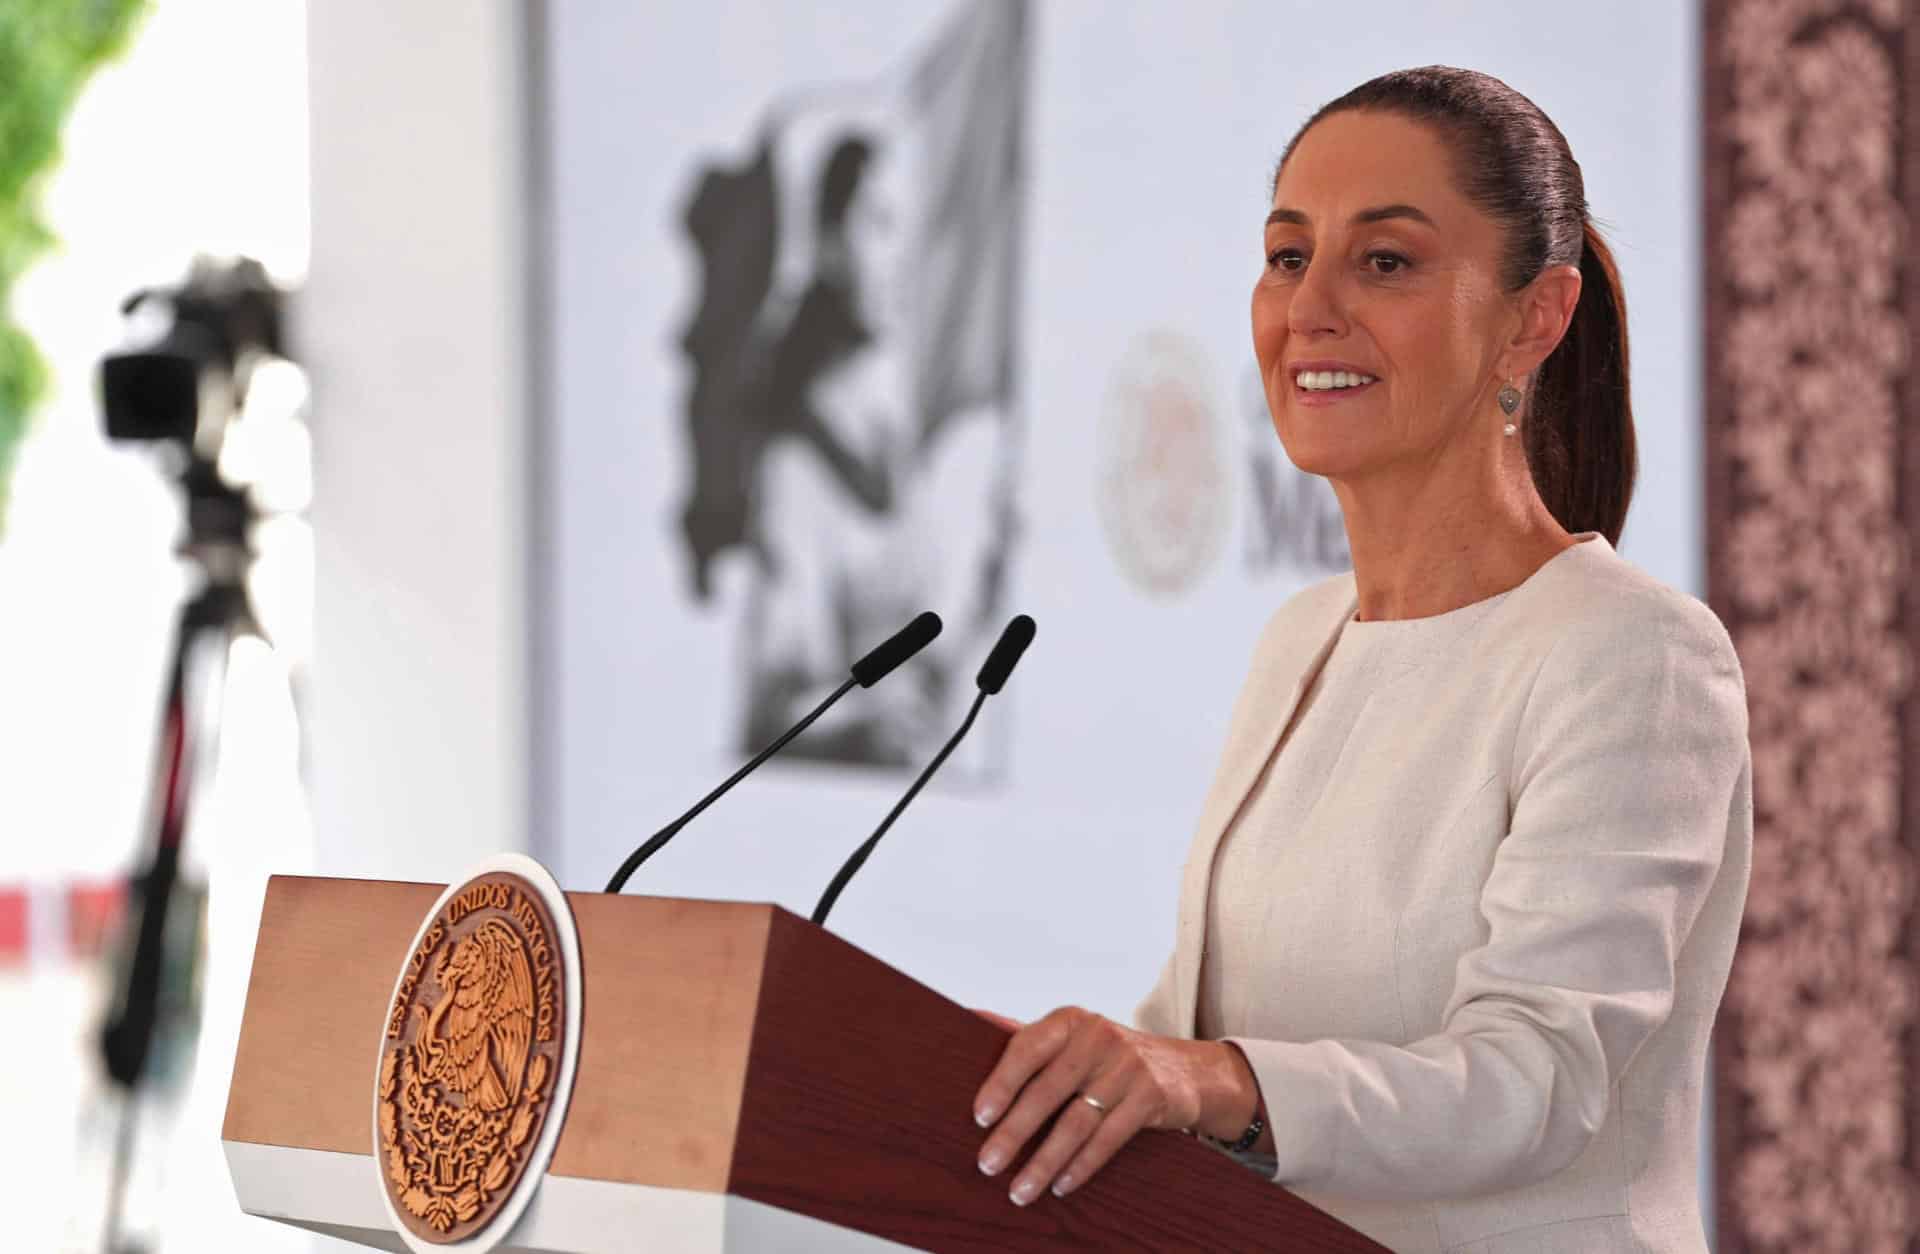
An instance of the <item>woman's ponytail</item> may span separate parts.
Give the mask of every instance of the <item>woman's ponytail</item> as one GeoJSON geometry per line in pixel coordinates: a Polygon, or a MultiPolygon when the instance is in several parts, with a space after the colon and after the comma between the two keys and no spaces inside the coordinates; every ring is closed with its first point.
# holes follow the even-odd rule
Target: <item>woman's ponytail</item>
{"type": "Polygon", "coordinates": [[[1580,264],[1582,287],[1572,320],[1560,344],[1537,370],[1524,429],[1528,462],[1538,492],[1555,517],[1568,532],[1598,531],[1617,547],[1635,484],[1637,460],[1629,390],[1629,342],[1620,280],[1611,252],[1594,227],[1587,223],[1580,264]]]}

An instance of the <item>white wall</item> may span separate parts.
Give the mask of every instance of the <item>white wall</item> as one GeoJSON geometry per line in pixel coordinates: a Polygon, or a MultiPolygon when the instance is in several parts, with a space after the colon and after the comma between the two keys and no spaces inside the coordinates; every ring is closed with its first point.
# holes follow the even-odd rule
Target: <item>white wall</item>
{"type": "MultiPolygon", "coordinates": [[[[1333,23],[1309,5],[1261,0],[1237,5],[1035,4],[1020,384],[1022,534],[1008,608],[1036,616],[1040,635],[1012,685],[981,721],[1011,731],[1010,774],[999,788],[932,787],[850,889],[834,920],[853,939],[950,995],[1028,1014],[1068,1000],[1125,1015],[1171,944],[1175,880],[1253,640],[1270,610],[1311,576],[1287,568],[1247,569],[1236,530],[1222,559],[1180,597],[1148,597],[1116,568],[1095,502],[1109,387],[1147,332],[1168,328],[1199,347],[1209,381],[1200,390],[1231,452],[1235,490],[1245,445],[1275,443],[1264,420],[1249,424],[1239,401],[1250,356],[1248,305],[1274,158],[1313,108],[1378,72],[1437,61],[1488,70],[1529,95],[1561,126],[1584,169],[1591,207],[1615,245],[1630,308],[1643,475],[1621,551],[1679,588],[1700,588],[1695,34],[1690,7],[1644,0],[1595,15],[1521,0],[1469,7],[1376,0],[1347,4],[1333,23]]],[[[600,883],[626,850],[725,775],[739,756],[728,738],[737,704],[738,600],[690,606],[673,525],[687,476],[681,411],[689,374],[675,343],[698,299],[699,272],[680,221],[700,162],[743,158],[770,106],[801,90],[901,73],[958,5],[848,4],[821,11],[736,1],[656,10],[615,3],[555,5],[550,11],[552,189],[551,470],[542,507],[553,542],[540,705],[551,791],[549,855],[570,888],[600,883]]],[[[777,900],[801,911],[905,784],[893,774],[775,763],[737,790],[644,870],[633,890],[777,900]]]]}
{"type": "Polygon", "coordinates": [[[312,764],[319,869],[327,873],[443,881],[485,853],[523,847],[526,838],[528,710],[525,656],[527,509],[523,277],[523,51],[520,5],[332,0],[311,6],[309,23],[313,231],[311,272],[295,332],[314,381],[316,581],[312,764]]]}
{"type": "MultiPolygon", "coordinates": [[[[1677,588],[1703,593],[1696,6],[1637,0],[1604,10],[1513,0],[1475,5],[1359,0],[1328,10],[1302,2],[1187,5],[1053,1],[1035,5],[1022,374],[1022,504],[1030,525],[1015,559],[1013,609],[1033,612],[1040,635],[1009,692],[984,718],[1013,726],[1010,781],[1004,789],[930,788],[855,883],[834,916],[837,930],[952,997],[1024,1015],[1072,1000],[1124,1018],[1171,944],[1175,879],[1255,632],[1305,575],[1217,567],[1183,598],[1155,601],[1115,572],[1093,501],[1105,390],[1142,332],[1171,327],[1209,356],[1214,400],[1239,458],[1249,289],[1273,160],[1312,109],[1378,72],[1436,62],[1488,70],[1531,97],[1560,125],[1582,165],[1593,214],[1615,249],[1629,308],[1641,477],[1621,553],[1677,588]]],[[[570,888],[597,886],[624,852],[729,771],[739,636],[734,612],[689,609],[670,528],[685,476],[680,420],[687,373],[674,346],[699,290],[680,220],[698,161],[743,158],[769,105],[798,91],[898,72],[922,51],[954,4],[793,7],[742,0],[663,8],[580,1],[548,10],[552,216],[550,466],[536,524],[553,540],[540,601],[543,852],[570,888]]],[[[804,913],[840,859],[882,814],[905,780],[828,768],[773,765],[725,800],[641,873],[630,891],[775,900],[804,913]]]]}
{"type": "MultiPolygon", "coordinates": [[[[331,0],[310,16],[314,249],[299,330],[316,383],[316,648],[312,746],[318,862],[326,872],[444,879],[484,852],[533,844],[575,890],[596,886],[619,854],[726,772],[733,757],[709,738],[662,769],[646,759],[659,737],[717,726],[724,691],[702,704],[653,681],[665,666],[694,688],[737,647],[725,620],[666,625],[654,559],[632,554],[659,539],[676,396],[665,338],[685,311],[688,267],[672,227],[689,158],[742,147],[767,100],[794,87],[885,71],[924,43],[945,5],[783,10],[744,6],[543,5],[549,48],[522,39],[522,6],[395,6],[331,0]],[[543,154],[555,163],[551,248],[553,305],[529,317],[525,216],[543,154]],[[552,312],[554,378],[540,388],[523,332],[552,312]],[[554,454],[538,508],[529,507],[530,464],[554,454]],[[550,154],[524,143],[528,117],[553,126],[550,154]],[[552,95],[529,89],[528,64],[546,55],[552,95]]],[[[1026,495],[1043,532],[1020,554],[1012,608],[1035,611],[1042,635],[996,718],[1011,719],[1022,796],[929,792],[839,908],[847,935],[951,995],[1023,1014],[1069,999],[1124,1015],[1171,938],[1174,877],[1262,606],[1277,603],[1298,581],[1239,578],[1229,564],[1183,602],[1145,600],[1110,568],[1084,475],[1109,372],[1135,333],[1171,324],[1207,347],[1222,399],[1237,391],[1254,236],[1245,227],[1279,147],[1310,108],[1374,72],[1434,60],[1487,68],[1536,98],[1567,132],[1619,257],[1632,310],[1644,477],[1622,550],[1677,587],[1700,590],[1695,30],[1690,7],[1643,0],[1596,27],[1591,13],[1515,2],[1488,7],[1350,4],[1338,31],[1294,5],[1179,7],[1039,4],[1025,369],[1030,469],[1049,467],[1026,495]],[[1179,673],[1142,660],[1184,656],[1179,673]],[[1141,680],[1089,688],[1100,673],[1141,680]]],[[[780,900],[803,911],[841,856],[890,803],[899,783],[814,770],[769,771],[684,837],[636,889],[780,900]]]]}

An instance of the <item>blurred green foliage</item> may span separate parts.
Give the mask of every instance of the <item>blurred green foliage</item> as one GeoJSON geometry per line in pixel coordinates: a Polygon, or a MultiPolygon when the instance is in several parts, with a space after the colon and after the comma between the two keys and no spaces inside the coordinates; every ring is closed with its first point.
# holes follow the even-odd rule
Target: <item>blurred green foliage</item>
{"type": "Polygon", "coordinates": [[[58,159],[60,131],[71,106],[95,68],[127,46],[147,0],[0,0],[0,531],[3,535],[10,474],[30,416],[46,387],[46,366],[27,335],[12,321],[11,296],[14,284],[54,238],[39,218],[38,190],[42,177],[58,159]]]}

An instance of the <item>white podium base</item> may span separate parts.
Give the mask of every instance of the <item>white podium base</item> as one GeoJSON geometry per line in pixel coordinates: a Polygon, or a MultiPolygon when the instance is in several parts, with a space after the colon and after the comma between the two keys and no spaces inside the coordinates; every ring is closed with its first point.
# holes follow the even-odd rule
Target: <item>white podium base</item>
{"type": "MultiPolygon", "coordinates": [[[[496,1248],[499,1254],[595,1254],[639,1248],[671,1254],[778,1250],[792,1254],[884,1254],[913,1248],[857,1231],[731,1195],[549,1175],[516,1225],[496,1248]]],[[[408,1249],[388,1220],[373,1156],[222,1141],[242,1211],[395,1254],[408,1254],[408,1249]]]]}

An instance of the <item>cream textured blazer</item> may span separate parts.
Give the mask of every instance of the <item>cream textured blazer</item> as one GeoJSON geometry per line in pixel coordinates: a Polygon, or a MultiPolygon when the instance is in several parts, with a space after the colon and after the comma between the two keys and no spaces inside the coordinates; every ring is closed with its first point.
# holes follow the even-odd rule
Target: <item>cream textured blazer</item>
{"type": "MultiPolygon", "coordinates": [[[[1369,697],[1317,803],[1283,839],[1301,844],[1292,882],[1271,885],[1302,944],[1227,977],[1253,983],[1286,1021],[1313,1023],[1315,1032],[1285,1039],[1240,1038],[1268,1107],[1276,1152],[1258,1162],[1277,1182],[1397,1251],[1439,1254],[1705,1254],[1698,1200],[1698,1134],[1708,1036],[1726,981],[1746,895],[1751,851],[1751,769],[1743,679],[1727,634],[1711,610],[1631,566],[1591,532],[1486,611],[1446,652],[1369,697]]],[[[1183,876],[1174,953],[1135,1018],[1144,1031],[1191,1038],[1215,857],[1307,687],[1357,606],[1350,573],[1307,588],[1277,610],[1258,644],[1183,876]]]]}

